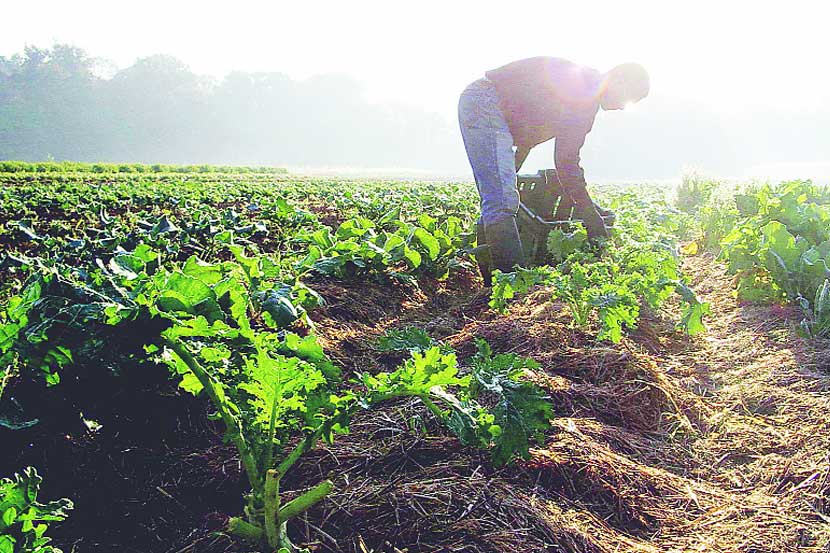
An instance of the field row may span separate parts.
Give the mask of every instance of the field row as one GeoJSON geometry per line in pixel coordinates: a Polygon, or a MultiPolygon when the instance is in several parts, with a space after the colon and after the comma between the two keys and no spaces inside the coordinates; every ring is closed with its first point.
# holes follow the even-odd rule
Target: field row
{"type": "MultiPolygon", "coordinates": [[[[118,379],[133,383],[151,367],[164,366],[182,391],[207,398],[239,456],[250,490],[242,499],[242,513],[227,520],[227,532],[264,546],[300,552],[290,537],[295,519],[332,493],[332,481],[309,481],[304,492],[288,500],[279,489],[290,469],[321,440],[333,442],[358,412],[405,398],[416,399],[464,445],[489,451],[495,467],[522,457],[551,430],[552,407],[541,388],[526,378],[540,366],[532,359],[493,351],[487,341],[478,341],[476,354],[463,358],[420,328],[391,329],[378,344],[379,350],[406,354],[392,370],[372,366],[353,374],[336,365],[318,341],[310,314],[324,302],[315,288],[334,282],[371,282],[414,290],[427,283],[475,273],[477,195],[469,184],[298,179],[282,175],[161,174],[147,175],[78,173],[56,176],[20,172],[0,174],[0,242],[3,246],[0,327],[0,365],[7,367],[0,388],[0,428],[21,433],[58,420],[77,420],[89,428],[108,423],[90,413],[95,395],[118,379]]],[[[688,180],[672,203],[661,190],[650,188],[608,190],[599,200],[617,213],[617,223],[609,243],[589,242],[581,225],[549,235],[549,265],[495,275],[489,307],[499,313],[530,290],[544,290],[549,303],[567,308],[573,326],[592,333],[597,341],[621,342],[625,333],[636,329],[644,310],[672,319],[679,335],[703,333],[710,305],[700,301],[681,270],[681,258],[704,249],[717,249],[738,277],[738,294],[749,301],[790,301],[804,310],[803,331],[820,337],[830,329],[827,191],[803,182],[725,192],[709,181],[688,180]]],[[[2,539],[12,552],[45,546],[45,523],[64,518],[71,504],[12,504],[21,489],[36,489],[40,479],[30,471],[4,483],[2,539]]]]}

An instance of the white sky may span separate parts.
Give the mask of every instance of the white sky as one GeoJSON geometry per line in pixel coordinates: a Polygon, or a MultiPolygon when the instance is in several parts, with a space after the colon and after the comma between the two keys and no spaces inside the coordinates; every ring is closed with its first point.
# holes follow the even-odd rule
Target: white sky
{"type": "Polygon", "coordinates": [[[671,0],[498,2],[486,1],[419,0],[407,3],[392,0],[228,2],[149,0],[128,3],[109,0],[4,0],[2,10],[4,22],[0,40],[0,56],[21,52],[25,43],[45,47],[59,41],[78,45],[94,56],[112,59],[120,68],[130,65],[136,58],[158,53],[173,54],[197,72],[221,76],[232,70],[284,72],[297,79],[324,72],[347,73],[362,82],[370,100],[401,101],[452,116],[460,89],[488,69],[515,59],[539,55],[557,55],[602,70],[624,61],[640,61],[652,72],[652,93],[696,99],[724,113],[739,111],[744,105],[814,109],[830,104],[830,76],[826,30],[830,8],[825,2],[800,0],[776,1],[712,0],[681,2],[671,0]]]}

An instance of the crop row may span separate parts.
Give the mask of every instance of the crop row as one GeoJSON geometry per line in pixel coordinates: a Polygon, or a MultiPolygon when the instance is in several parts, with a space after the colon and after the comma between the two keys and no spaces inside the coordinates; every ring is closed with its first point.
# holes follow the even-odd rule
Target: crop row
{"type": "Polygon", "coordinates": [[[740,300],[755,303],[791,303],[801,308],[803,315],[801,326],[806,334],[819,337],[830,337],[830,190],[807,181],[791,181],[782,183],[748,186],[742,190],[728,191],[726,200],[717,196],[718,183],[698,184],[694,196],[687,209],[698,212],[699,236],[696,244],[716,250],[736,279],[736,292],[740,300]]]}
{"type": "MultiPolygon", "coordinates": [[[[184,392],[206,396],[238,452],[250,487],[241,515],[231,519],[228,531],[272,549],[297,550],[287,535],[288,522],[331,492],[332,482],[310,483],[305,493],[286,502],[279,485],[292,466],[319,440],[334,440],[358,411],[404,397],[417,399],[466,445],[490,450],[497,465],[528,454],[528,445],[548,428],[551,409],[540,389],[522,378],[536,363],[510,355],[495,355],[480,341],[478,354],[462,365],[452,351],[422,335],[389,335],[385,346],[409,350],[412,357],[392,371],[343,374],[318,344],[308,313],[323,302],[313,285],[323,279],[374,279],[416,286],[420,277],[445,278],[450,272],[473,268],[475,192],[469,185],[302,180],[272,176],[234,180],[205,175],[116,176],[65,175],[52,179],[1,173],[0,206],[3,286],[0,290],[0,365],[8,367],[0,389],[0,425],[21,430],[37,423],[38,407],[14,401],[14,382],[24,380],[74,393],[110,376],[138,372],[148,364],[163,364],[184,392]]],[[[536,283],[551,284],[552,297],[570,308],[576,324],[587,325],[596,312],[600,339],[620,340],[624,328],[635,328],[642,304],[658,309],[673,292],[680,292],[685,311],[681,322],[690,333],[700,329],[706,309],[687,287],[678,267],[677,234],[686,219],[666,204],[623,194],[609,198],[620,222],[610,245],[589,245],[580,227],[550,236],[550,266],[497,275],[492,306],[502,311],[510,297],[536,283]]],[[[41,543],[45,527],[19,518],[20,508],[0,498],[5,524],[0,533],[17,545],[41,543]]],[[[4,483],[11,490],[35,478],[31,471],[4,483]]],[[[28,504],[36,523],[35,493],[28,504]]]]}

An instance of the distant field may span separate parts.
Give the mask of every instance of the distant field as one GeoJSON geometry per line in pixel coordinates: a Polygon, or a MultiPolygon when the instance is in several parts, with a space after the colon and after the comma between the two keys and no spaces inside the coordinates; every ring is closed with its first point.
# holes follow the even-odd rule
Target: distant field
{"type": "Polygon", "coordinates": [[[829,551],[830,534],[830,191],[807,182],[732,187],[690,175],[675,189],[662,185],[599,187],[598,200],[618,215],[609,243],[590,243],[580,224],[550,233],[545,265],[494,276],[493,289],[484,288],[476,266],[478,195],[470,182],[291,176],[282,169],[0,162],[0,445],[0,507],[0,551],[32,551],[41,531],[66,552],[247,552],[251,551],[392,552],[829,551]],[[39,502],[68,498],[69,503],[18,507],[14,490],[38,488],[29,466],[42,475],[39,502]],[[37,531],[18,514],[50,525],[37,531]]]}
{"type": "Polygon", "coordinates": [[[0,161],[0,173],[32,172],[39,173],[67,173],[71,172],[108,173],[247,173],[282,174],[287,173],[285,168],[269,167],[225,166],[211,165],[183,165],[124,163],[103,163],[59,162],[40,162],[0,161]]]}

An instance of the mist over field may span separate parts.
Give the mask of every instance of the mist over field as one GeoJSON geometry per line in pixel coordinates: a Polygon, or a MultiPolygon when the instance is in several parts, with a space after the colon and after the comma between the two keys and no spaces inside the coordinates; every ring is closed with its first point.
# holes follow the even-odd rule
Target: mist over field
{"type": "MultiPolygon", "coordinates": [[[[140,58],[131,65],[120,69],[105,61],[108,52],[88,52],[71,45],[56,45],[50,48],[31,47],[0,59],[0,159],[197,164],[279,165],[313,172],[375,172],[423,174],[467,178],[471,175],[453,114],[406,104],[370,101],[371,91],[349,74],[322,74],[299,80],[278,72],[231,72],[222,77],[198,75],[183,61],[165,54],[140,58]]],[[[830,106],[807,108],[797,105],[773,109],[748,106],[727,115],[690,100],[669,96],[656,87],[647,99],[626,112],[600,112],[583,150],[583,165],[589,180],[673,178],[689,165],[714,175],[741,177],[804,178],[826,181],[830,171],[825,155],[830,147],[830,106]]],[[[534,149],[522,172],[552,166],[552,142],[534,149]]],[[[455,97],[447,98],[443,105],[454,105],[455,97]]]]}

